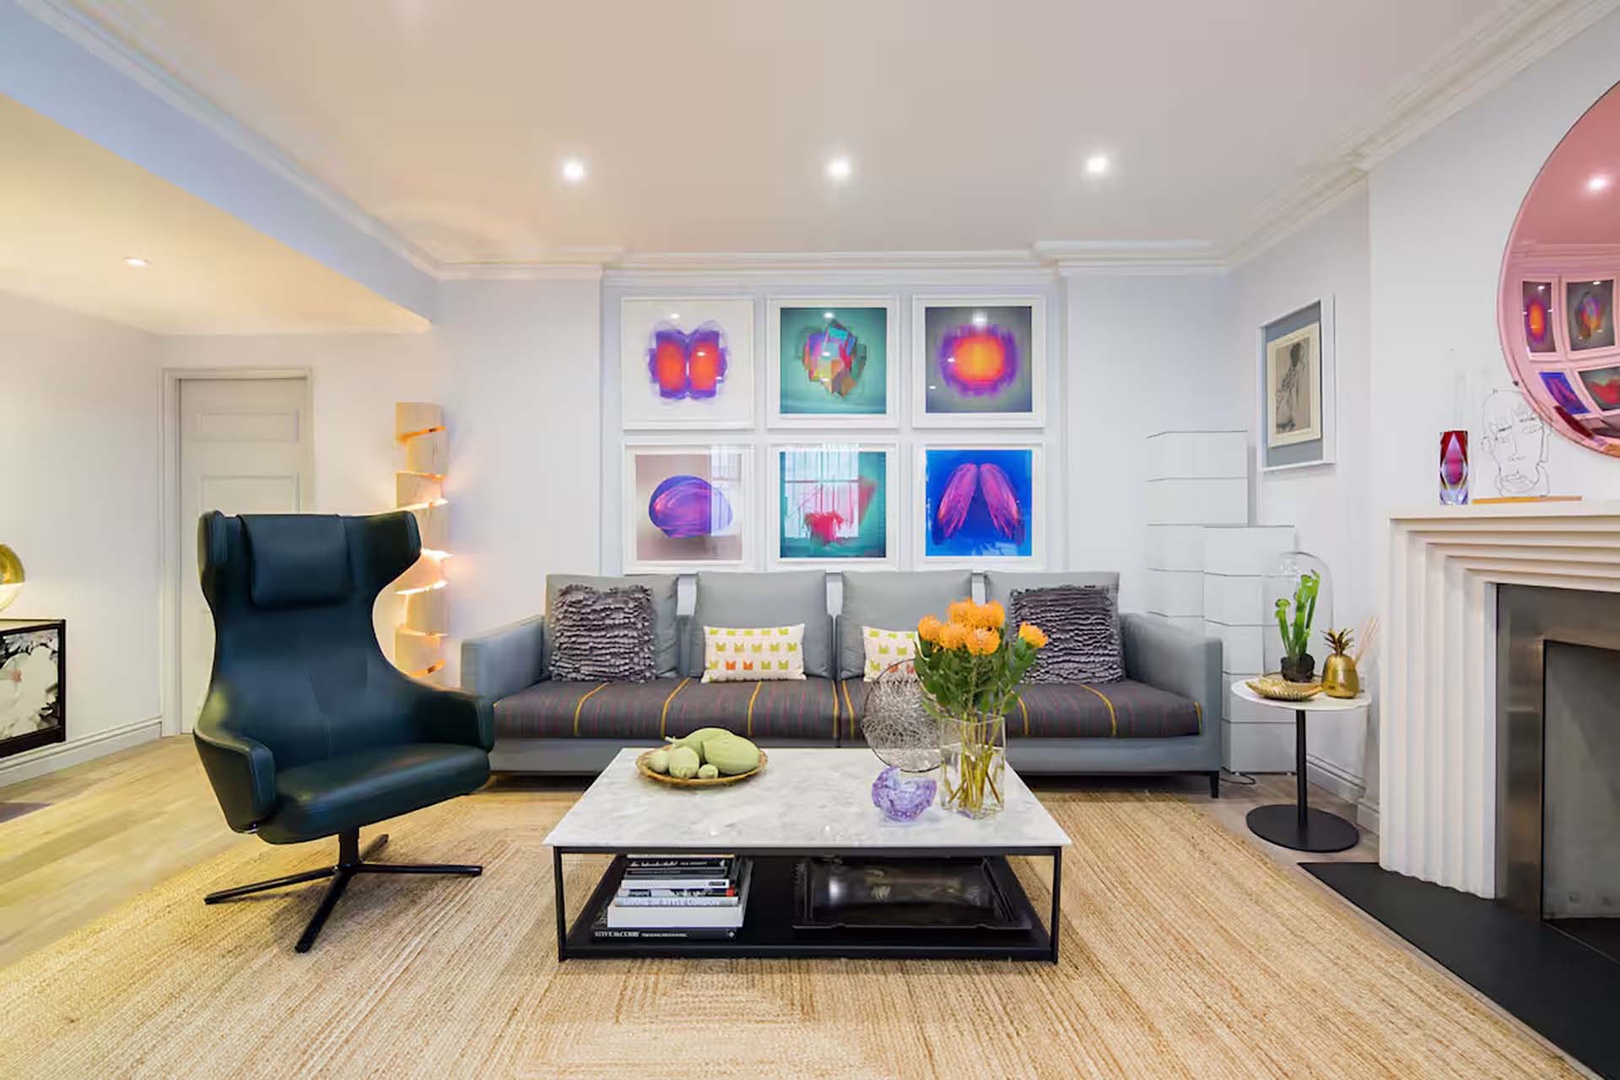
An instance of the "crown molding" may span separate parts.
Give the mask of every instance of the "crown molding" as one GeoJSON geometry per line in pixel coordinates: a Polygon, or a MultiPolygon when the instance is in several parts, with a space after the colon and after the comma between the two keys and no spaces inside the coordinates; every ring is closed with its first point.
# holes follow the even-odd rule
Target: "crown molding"
{"type": "Polygon", "coordinates": [[[1106,275],[1156,276],[1219,273],[1226,271],[1227,262],[1222,252],[1211,242],[1202,240],[1163,240],[1159,241],[1038,241],[1032,248],[1033,254],[1065,276],[1106,275]]]}
{"type": "Polygon", "coordinates": [[[1235,268],[1266,251],[1363,188],[1368,174],[1380,163],[1507,82],[1620,6],[1620,0],[1509,0],[1474,21],[1432,63],[1379,100],[1360,121],[1292,185],[1274,197],[1223,255],[1228,265],[1235,268]]]}
{"type": "Polygon", "coordinates": [[[197,87],[197,80],[145,29],[156,22],[139,3],[130,0],[118,6],[140,16],[116,18],[113,11],[103,8],[104,23],[66,0],[14,0],[19,8],[160,98],[171,107],[199,123],[262,167],[292,184],[356,230],[372,238],[423,273],[438,278],[443,265],[430,254],[309,171],[267,139],[212,102],[197,87]]]}
{"type": "Polygon", "coordinates": [[[529,262],[455,263],[443,264],[438,275],[439,281],[599,281],[603,278],[605,260],[582,259],[553,262],[529,262]]]}
{"type": "Polygon", "coordinates": [[[636,273],[669,271],[746,274],[765,274],[881,270],[1008,270],[1023,271],[1043,269],[1043,263],[1028,250],[982,250],[978,251],[864,251],[844,252],[628,253],[613,263],[613,269],[636,273]]]}

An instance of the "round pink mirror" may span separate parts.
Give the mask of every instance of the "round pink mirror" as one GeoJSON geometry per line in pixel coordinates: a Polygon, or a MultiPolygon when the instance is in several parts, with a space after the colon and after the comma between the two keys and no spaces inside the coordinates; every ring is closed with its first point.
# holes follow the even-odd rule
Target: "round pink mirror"
{"type": "Polygon", "coordinates": [[[1519,211],[1504,258],[1500,284],[1499,325],[1503,349],[1514,380],[1536,411],[1559,434],[1599,452],[1620,456],[1620,347],[1615,324],[1616,285],[1620,275],[1620,87],[1614,88],[1589,109],[1564,137],[1541,169],[1519,211]]]}

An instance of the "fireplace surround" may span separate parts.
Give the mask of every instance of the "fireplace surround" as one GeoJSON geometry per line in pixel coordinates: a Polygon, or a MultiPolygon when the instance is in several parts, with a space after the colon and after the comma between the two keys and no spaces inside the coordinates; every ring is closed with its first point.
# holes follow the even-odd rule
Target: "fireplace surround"
{"type": "Polygon", "coordinates": [[[1497,894],[1505,904],[1525,915],[1546,921],[1612,956],[1620,945],[1620,594],[1508,584],[1497,587],[1496,678],[1497,804],[1496,838],[1497,894]]]}

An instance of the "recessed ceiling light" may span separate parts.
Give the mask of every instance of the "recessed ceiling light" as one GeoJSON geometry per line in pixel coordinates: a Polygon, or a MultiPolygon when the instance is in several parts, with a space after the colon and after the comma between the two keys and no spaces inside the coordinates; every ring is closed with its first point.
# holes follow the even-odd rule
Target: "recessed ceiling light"
{"type": "Polygon", "coordinates": [[[1111,169],[1111,160],[1108,155],[1101,153],[1094,153],[1086,158],[1084,168],[1087,175],[1092,176],[1100,176],[1106,174],[1111,169]]]}
{"type": "Polygon", "coordinates": [[[145,268],[150,265],[147,259],[132,256],[124,259],[126,265],[133,268],[145,268]]]}
{"type": "Polygon", "coordinates": [[[1610,186],[1612,181],[1610,176],[1603,174],[1596,174],[1589,178],[1586,184],[1587,190],[1594,193],[1604,191],[1610,186]]]}
{"type": "Polygon", "coordinates": [[[832,180],[841,182],[847,180],[851,177],[853,168],[851,160],[846,156],[835,156],[828,161],[826,168],[827,175],[832,180]]]}
{"type": "Polygon", "coordinates": [[[581,183],[586,179],[587,171],[585,164],[581,159],[572,157],[565,160],[562,164],[561,171],[563,179],[567,182],[573,184],[581,183]]]}

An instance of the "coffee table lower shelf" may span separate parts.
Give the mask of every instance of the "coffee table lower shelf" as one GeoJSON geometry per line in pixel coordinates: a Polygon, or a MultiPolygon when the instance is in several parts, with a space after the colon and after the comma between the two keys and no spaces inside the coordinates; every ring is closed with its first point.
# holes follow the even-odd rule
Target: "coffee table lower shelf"
{"type": "MultiPolygon", "coordinates": [[[[867,929],[840,927],[801,929],[794,925],[797,899],[796,866],[803,857],[829,852],[753,855],[753,877],[744,925],[733,939],[697,939],[597,938],[592,930],[599,913],[613,900],[624,868],[624,855],[616,856],[570,928],[566,922],[562,859],[570,850],[553,848],[559,960],[600,958],[785,958],[1042,960],[1056,963],[1058,948],[1056,928],[1060,925],[1061,849],[1038,852],[1053,859],[1052,909],[1046,926],[1010,870],[1000,875],[1008,902],[1023,916],[1024,929],[947,928],[867,929]]],[[[1005,864],[1005,855],[991,856],[1005,864]]]]}

